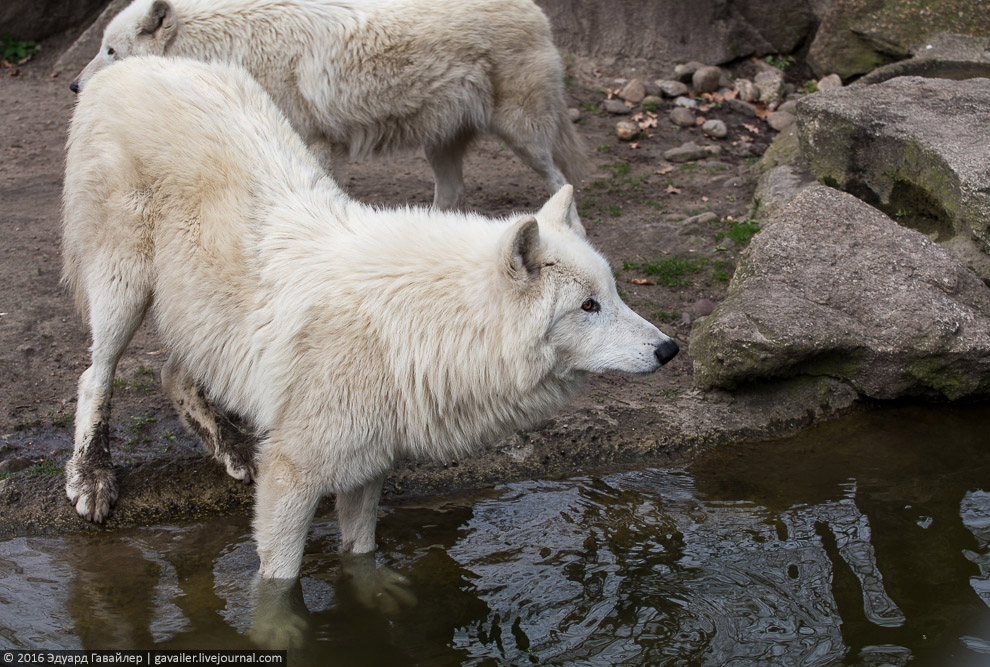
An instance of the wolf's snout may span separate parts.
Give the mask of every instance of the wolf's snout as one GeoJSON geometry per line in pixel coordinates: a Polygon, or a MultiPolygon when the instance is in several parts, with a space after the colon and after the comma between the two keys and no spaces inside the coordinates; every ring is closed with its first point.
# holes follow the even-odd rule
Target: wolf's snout
{"type": "Polygon", "coordinates": [[[663,365],[673,359],[679,353],[679,347],[673,340],[667,339],[659,344],[655,349],[655,355],[660,364],[663,365]]]}
{"type": "Polygon", "coordinates": [[[77,80],[72,81],[69,86],[70,90],[74,93],[78,94],[80,91],[80,86],[78,78],[77,80]]]}

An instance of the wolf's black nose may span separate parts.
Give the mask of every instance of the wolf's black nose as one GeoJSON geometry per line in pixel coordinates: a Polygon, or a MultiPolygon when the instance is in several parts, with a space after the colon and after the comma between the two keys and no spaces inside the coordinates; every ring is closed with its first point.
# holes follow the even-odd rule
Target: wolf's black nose
{"type": "Polygon", "coordinates": [[[679,347],[673,340],[667,339],[658,345],[655,349],[655,355],[661,365],[665,364],[674,358],[679,353],[679,347]]]}
{"type": "Polygon", "coordinates": [[[79,92],[79,85],[78,81],[72,81],[69,86],[71,91],[74,93],[78,94],[79,92]]]}

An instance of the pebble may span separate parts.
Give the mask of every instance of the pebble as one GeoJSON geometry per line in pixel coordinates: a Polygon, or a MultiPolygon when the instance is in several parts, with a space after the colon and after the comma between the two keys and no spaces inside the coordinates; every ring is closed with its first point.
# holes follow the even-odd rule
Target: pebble
{"type": "Polygon", "coordinates": [[[712,66],[705,66],[696,70],[692,76],[692,86],[695,93],[712,93],[718,90],[722,76],[722,72],[720,68],[712,66]]]}
{"type": "Polygon", "coordinates": [[[693,112],[683,107],[674,107],[669,114],[670,121],[676,125],[683,127],[693,127],[695,124],[695,116],[693,112]]]}
{"type": "Polygon", "coordinates": [[[751,81],[747,79],[737,79],[734,84],[735,88],[738,92],[738,99],[745,102],[755,102],[759,100],[760,96],[759,88],[751,81]]]}
{"type": "Polygon", "coordinates": [[[730,110],[734,112],[739,113],[746,116],[755,118],[757,113],[755,105],[748,102],[737,99],[726,99],[723,104],[730,110]]]}
{"type": "Polygon", "coordinates": [[[0,462],[0,474],[7,473],[16,473],[31,467],[33,464],[31,460],[24,457],[14,457],[0,462]]]}
{"type": "Polygon", "coordinates": [[[616,99],[607,99],[604,103],[604,108],[607,112],[618,115],[630,114],[630,109],[623,101],[616,99]]]}
{"type": "Polygon", "coordinates": [[[685,84],[676,80],[659,80],[655,82],[660,93],[666,97],[673,98],[688,94],[690,88],[685,84]]]}
{"type": "Polygon", "coordinates": [[[714,119],[705,122],[701,128],[702,133],[714,139],[720,139],[726,137],[728,133],[727,127],[723,121],[714,119]]]}
{"type": "Polygon", "coordinates": [[[700,298],[688,307],[688,311],[696,318],[706,316],[712,313],[716,305],[712,300],[705,298],[700,298]]]}
{"type": "Polygon", "coordinates": [[[781,131],[790,126],[795,120],[795,115],[785,111],[775,111],[769,113],[767,116],[766,121],[774,130],[781,131]]]}
{"type": "Polygon", "coordinates": [[[710,211],[690,217],[683,221],[683,225],[696,224],[705,224],[719,219],[719,216],[715,213],[710,211]]]}
{"type": "Polygon", "coordinates": [[[568,117],[571,122],[578,122],[581,118],[581,113],[579,109],[575,108],[568,108],[567,111],[568,117]]]}
{"type": "Polygon", "coordinates": [[[631,141],[639,134],[639,128],[637,124],[629,121],[619,121],[616,125],[616,134],[619,139],[623,141],[631,141]]]}
{"type": "Polygon", "coordinates": [[[640,79],[635,78],[626,83],[618,93],[619,97],[634,104],[638,104],[646,95],[644,84],[640,79]]]}
{"type": "Polygon", "coordinates": [[[675,163],[681,163],[690,162],[706,158],[712,155],[710,148],[696,144],[692,142],[688,142],[678,147],[670,149],[664,152],[663,156],[665,160],[675,163]]]}
{"type": "Polygon", "coordinates": [[[842,88],[843,86],[841,78],[838,74],[833,73],[826,76],[817,82],[817,91],[828,91],[842,88]]]}
{"type": "Polygon", "coordinates": [[[797,105],[797,100],[789,100],[781,104],[777,109],[777,111],[785,112],[794,113],[797,105]]]}
{"type": "Polygon", "coordinates": [[[776,104],[783,98],[785,82],[781,73],[777,70],[765,70],[756,75],[754,82],[760,92],[760,99],[768,104],[776,104]]]}
{"type": "Polygon", "coordinates": [[[674,78],[679,81],[686,82],[691,80],[695,72],[700,68],[705,66],[704,64],[696,61],[691,61],[687,63],[675,66],[674,73],[674,78]]]}
{"type": "Polygon", "coordinates": [[[642,100],[641,105],[643,107],[658,107],[662,106],[664,102],[663,98],[653,95],[648,95],[642,100]]]}
{"type": "Polygon", "coordinates": [[[698,107],[698,102],[694,99],[689,97],[681,96],[674,100],[675,105],[682,107],[691,108],[698,107]]]}

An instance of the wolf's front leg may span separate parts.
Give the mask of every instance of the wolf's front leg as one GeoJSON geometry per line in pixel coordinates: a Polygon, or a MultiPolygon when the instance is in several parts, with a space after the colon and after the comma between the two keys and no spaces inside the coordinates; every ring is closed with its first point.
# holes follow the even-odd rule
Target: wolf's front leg
{"type": "Polygon", "coordinates": [[[292,579],[298,577],[308,530],[319,501],[323,492],[297,463],[280,451],[276,443],[270,442],[263,445],[259,461],[258,470],[254,530],[260,561],[260,576],[265,579],[292,579]]]}
{"type": "Polygon", "coordinates": [[[109,441],[109,424],[113,369],[107,369],[101,374],[99,368],[95,365],[87,369],[80,378],[75,429],[75,441],[74,454],[65,467],[66,483],[66,494],[80,516],[91,521],[102,522],[117,499],[118,491],[111,459],[109,441]]]}
{"type": "Polygon", "coordinates": [[[378,567],[374,557],[378,502],[384,477],[380,476],[350,491],[338,493],[336,506],[342,543],[342,570],[358,601],[365,607],[377,609],[385,613],[395,613],[403,606],[413,606],[416,602],[415,596],[408,590],[409,582],[404,576],[386,567],[378,567]]]}

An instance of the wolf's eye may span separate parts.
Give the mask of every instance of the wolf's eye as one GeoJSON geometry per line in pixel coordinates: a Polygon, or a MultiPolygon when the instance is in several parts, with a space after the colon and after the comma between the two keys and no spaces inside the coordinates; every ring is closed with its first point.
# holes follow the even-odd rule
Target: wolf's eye
{"type": "Polygon", "coordinates": [[[114,54],[115,56],[115,49],[111,47],[107,49],[107,55],[113,56],[114,54]]]}
{"type": "Polygon", "coordinates": [[[583,311],[590,312],[600,312],[600,304],[596,300],[589,298],[582,303],[581,307],[583,311]]]}

